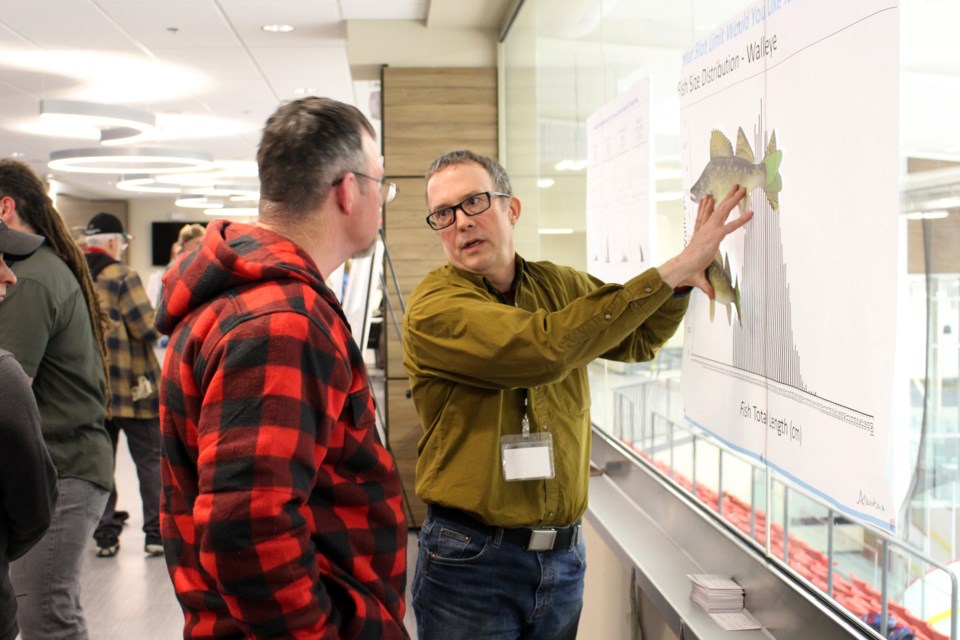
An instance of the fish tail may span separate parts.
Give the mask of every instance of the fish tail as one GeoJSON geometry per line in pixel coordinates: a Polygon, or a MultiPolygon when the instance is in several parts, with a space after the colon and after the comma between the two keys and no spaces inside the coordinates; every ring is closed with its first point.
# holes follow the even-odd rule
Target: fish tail
{"type": "Polygon", "coordinates": [[[771,206],[774,211],[779,210],[779,201],[778,194],[782,189],[782,179],[779,170],[780,165],[782,161],[782,151],[776,150],[764,156],[763,163],[766,169],[767,180],[764,187],[764,191],[771,206]]]}

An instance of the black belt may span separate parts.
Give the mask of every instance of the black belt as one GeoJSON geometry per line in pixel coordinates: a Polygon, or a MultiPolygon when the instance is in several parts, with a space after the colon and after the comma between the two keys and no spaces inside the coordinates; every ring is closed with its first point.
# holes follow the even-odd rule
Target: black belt
{"type": "Polygon", "coordinates": [[[565,527],[534,527],[504,528],[487,525],[463,511],[435,504],[428,504],[428,517],[444,519],[492,537],[499,535],[501,540],[530,551],[546,551],[556,549],[567,549],[580,541],[581,531],[581,525],[580,521],[565,527]]]}

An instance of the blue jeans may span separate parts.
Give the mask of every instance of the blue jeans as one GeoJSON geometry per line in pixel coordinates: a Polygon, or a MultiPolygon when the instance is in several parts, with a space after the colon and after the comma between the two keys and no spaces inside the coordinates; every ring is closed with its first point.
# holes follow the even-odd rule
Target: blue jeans
{"type": "Polygon", "coordinates": [[[576,638],[582,603],[585,568],[585,547],[582,540],[566,548],[542,552],[532,552],[500,539],[500,534],[482,535],[470,528],[439,517],[430,517],[423,523],[419,536],[419,556],[412,588],[414,609],[420,640],[494,639],[561,640],[576,638]]]}
{"type": "Polygon", "coordinates": [[[18,611],[17,618],[23,640],[41,639],[45,640],[60,639],[82,640],[88,637],[85,620],[80,603],[80,571],[83,554],[87,551],[91,535],[102,513],[109,494],[105,489],[79,478],[59,478],[58,483],[59,495],[50,528],[41,540],[25,555],[10,565],[10,578],[18,598],[18,611]]]}

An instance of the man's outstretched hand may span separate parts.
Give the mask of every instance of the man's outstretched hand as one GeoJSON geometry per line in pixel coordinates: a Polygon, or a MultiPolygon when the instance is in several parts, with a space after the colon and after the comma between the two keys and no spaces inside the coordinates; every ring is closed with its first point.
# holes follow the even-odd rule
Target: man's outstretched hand
{"type": "Polygon", "coordinates": [[[700,200],[693,234],[682,252],[659,267],[658,270],[664,282],[672,287],[691,286],[701,289],[709,298],[714,299],[714,291],[706,276],[706,270],[715,256],[723,239],[732,232],[746,224],[753,216],[753,211],[747,211],[731,222],[727,222],[730,213],[744,197],[746,193],[745,187],[734,185],[716,207],[712,195],[706,195],[700,200]]]}

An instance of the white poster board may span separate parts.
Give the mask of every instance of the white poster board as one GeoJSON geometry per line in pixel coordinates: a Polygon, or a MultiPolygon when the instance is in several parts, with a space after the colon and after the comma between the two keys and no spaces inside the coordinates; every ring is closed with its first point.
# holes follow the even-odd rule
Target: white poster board
{"type": "Polygon", "coordinates": [[[384,243],[378,239],[373,252],[369,256],[351,259],[342,305],[355,341],[363,352],[366,349],[373,317],[382,300],[381,278],[383,271],[384,243]]]}
{"type": "Polygon", "coordinates": [[[650,81],[645,78],[587,118],[587,250],[588,272],[606,282],[623,283],[652,265],[652,240],[655,236],[655,216],[651,215],[653,191],[651,181],[652,153],[650,118],[650,81]]]}
{"type": "Polygon", "coordinates": [[[723,242],[721,263],[739,294],[738,305],[717,306],[712,321],[708,299],[695,292],[685,327],[683,387],[686,418],[742,452],[760,459],[850,515],[895,532],[898,507],[892,501],[887,460],[891,429],[897,316],[897,278],[899,9],[896,0],[766,0],[752,4],[701,40],[686,55],[679,85],[687,235],[698,208],[694,200],[705,183],[722,184],[724,177],[749,185],[754,221],[723,242]]]}

